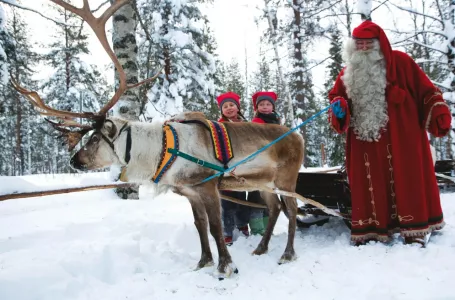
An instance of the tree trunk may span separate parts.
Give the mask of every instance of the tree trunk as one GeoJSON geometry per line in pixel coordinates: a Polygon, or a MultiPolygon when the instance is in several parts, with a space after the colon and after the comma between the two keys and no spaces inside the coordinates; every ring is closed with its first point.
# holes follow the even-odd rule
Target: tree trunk
{"type": "Polygon", "coordinates": [[[16,92],[15,96],[16,104],[16,125],[15,132],[16,136],[15,155],[16,175],[20,175],[19,176],[23,175],[24,167],[24,159],[22,145],[22,137],[21,133],[22,117],[22,109],[20,99],[16,92]]]}
{"type": "MultiPolygon", "coordinates": [[[[125,71],[127,82],[131,84],[138,82],[138,75],[137,54],[138,50],[135,35],[137,24],[137,18],[136,13],[131,3],[129,3],[120,8],[113,16],[113,31],[112,35],[114,52],[118,58],[120,63],[125,71]]],[[[124,93],[114,108],[114,115],[131,121],[139,120],[139,116],[141,109],[141,103],[139,99],[138,89],[130,89],[124,93]]],[[[116,189],[117,195],[123,199],[139,199],[139,186],[131,186],[133,187],[121,188],[116,189]]],[[[116,88],[118,87],[118,74],[116,70],[115,74],[116,88]]]]}
{"type": "MultiPolygon", "coordinates": [[[[112,36],[113,40],[113,49],[119,60],[126,74],[127,83],[138,83],[138,76],[137,53],[138,49],[135,35],[137,24],[137,17],[134,9],[130,3],[120,8],[113,16],[113,32],[112,36]]],[[[138,95],[138,89],[132,89],[126,91],[122,96],[114,109],[114,115],[130,120],[138,120],[140,112],[140,103],[138,95]]],[[[118,73],[115,72],[116,89],[118,86],[118,73]]]]}
{"type": "Polygon", "coordinates": [[[351,37],[351,31],[352,33],[351,27],[352,23],[352,19],[350,11],[350,6],[348,2],[350,0],[346,0],[345,2],[346,14],[346,27],[348,32],[348,36],[351,37]]]}
{"type": "MultiPolygon", "coordinates": [[[[305,96],[303,93],[304,89],[303,74],[303,65],[304,67],[303,59],[301,38],[301,12],[299,11],[301,0],[293,0],[294,26],[293,36],[294,46],[294,69],[298,70],[293,76],[292,80],[294,80],[295,92],[296,104],[298,108],[300,108],[303,113],[302,119],[304,120],[308,117],[305,112],[306,112],[305,105],[305,96]]],[[[306,126],[302,126],[300,129],[303,139],[306,140],[306,126]]],[[[304,152],[304,157],[306,157],[306,148],[307,143],[305,143],[304,152]]],[[[292,101],[288,104],[292,107],[292,101]]]]}
{"type": "MultiPolygon", "coordinates": [[[[447,30],[446,35],[451,38],[451,39],[448,44],[448,51],[447,53],[449,68],[452,74],[452,80],[450,84],[451,86],[452,91],[455,91],[455,39],[454,32],[449,32],[449,30],[447,30]]],[[[448,16],[448,23],[452,25],[450,29],[455,30],[455,0],[452,0],[449,8],[447,16],[448,16]]]]}
{"type": "Polygon", "coordinates": [[[278,74],[279,74],[280,85],[284,87],[285,93],[285,97],[287,100],[287,106],[285,106],[285,111],[286,121],[289,125],[293,123],[294,118],[294,114],[292,102],[292,99],[290,95],[288,86],[285,82],[281,65],[281,62],[278,49],[277,34],[275,29],[270,11],[268,6],[269,0],[264,0],[265,4],[265,10],[271,32],[271,39],[273,46],[275,54],[275,59],[277,63],[278,74]]]}
{"type": "MultiPolygon", "coordinates": [[[[68,92],[70,87],[70,74],[71,56],[69,52],[70,51],[66,51],[65,56],[65,82],[66,84],[65,89],[66,87],[65,91],[68,92]]],[[[70,45],[69,44],[68,30],[66,25],[64,28],[65,32],[65,43],[66,49],[69,49],[70,45]]],[[[65,8],[64,14],[65,22],[68,22],[68,12],[65,8]]]]}

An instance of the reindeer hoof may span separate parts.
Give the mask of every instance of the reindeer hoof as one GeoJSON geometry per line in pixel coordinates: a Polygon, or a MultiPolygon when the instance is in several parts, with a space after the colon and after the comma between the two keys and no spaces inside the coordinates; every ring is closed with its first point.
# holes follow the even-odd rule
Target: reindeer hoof
{"type": "Polygon", "coordinates": [[[211,261],[204,261],[206,262],[201,261],[198,263],[194,270],[197,271],[203,268],[208,267],[214,266],[214,264],[213,260],[209,260],[211,261]]]}
{"type": "Polygon", "coordinates": [[[296,257],[295,253],[284,253],[278,262],[279,265],[291,262],[291,261],[295,261],[297,259],[297,255],[296,257]]]}
{"type": "Polygon", "coordinates": [[[226,279],[224,278],[229,278],[233,275],[231,274],[238,274],[239,271],[238,270],[234,263],[229,263],[225,268],[224,272],[220,272],[218,269],[215,273],[215,275],[220,281],[226,279]]]}
{"type": "Polygon", "coordinates": [[[260,247],[258,246],[252,253],[252,255],[260,255],[264,254],[268,252],[268,249],[264,247],[260,247]]]}

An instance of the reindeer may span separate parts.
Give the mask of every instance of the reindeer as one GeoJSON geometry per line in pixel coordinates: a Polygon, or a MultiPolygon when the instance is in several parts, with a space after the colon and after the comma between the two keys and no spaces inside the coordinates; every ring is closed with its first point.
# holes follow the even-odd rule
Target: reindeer
{"type": "MultiPolygon", "coordinates": [[[[207,227],[216,242],[219,259],[217,269],[219,278],[228,277],[237,271],[224,241],[222,230],[219,189],[246,191],[260,190],[270,212],[268,225],[265,233],[253,254],[258,255],[266,253],[272,233],[281,209],[286,210],[289,221],[287,245],[279,263],[295,260],[294,241],[296,227],[297,205],[295,197],[283,196],[281,202],[276,194],[270,193],[272,188],[294,192],[300,167],[302,163],[304,142],[300,135],[293,132],[279,142],[272,145],[252,159],[238,166],[234,171],[224,174],[222,180],[214,179],[201,183],[206,178],[216,173],[216,171],[178,157],[167,171],[159,178],[158,187],[161,191],[169,190],[188,198],[194,215],[194,223],[198,231],[201,245],[201,256],[196,269],[212,266],[214,263],[209,244],[207,227]]],[[[46,105],[36,92],[26,90],[13,81],[14,86],[30,101],[41,114],[58,118],[60,122],[51,122],[52,126],[64,134],[70,152],[85,134],[93,130],[88,142],[74,154],[70,162],[73,168],[84,171],[119,165],[124,167],[129,181],[142,184],[150,184],[165,154],[163,123],[155,123],[133,122],[105,115],[112,108],[126,90],[148,81],[153,80],[156,76],[135,85],[127,84],[125,74],[121,64],[108,44],[105,31],[105,23],[116,10],[126,4],[130,0],[117,0],[98,18],[93,17],[87,0],[80,9],[60,0],[50,0],[55,3],[80,16],[90,25],[113,62],[119,74],[120,82],[119,88],[105,106],[97,113],[80,113],[56,110],[46,105]],[[89,125],[84,125],[76,122],[77,117],[93,122],[89,125]]],[[[230,163],[235,164],[287,132],[287,128],[279,125],[246,123],[225,123],[226,128],[230,135],[230,139],[235,155],[230,163]]],[[[171,120],[167,124],[172,126],[181,151],[207,162],[220,165],[218,161],[214,158],[210,134],[203,126],[196,124],[187,124],[171,120]]],[[[205,119],[202,113],[186,113],[173,119],[205,119]]]]}

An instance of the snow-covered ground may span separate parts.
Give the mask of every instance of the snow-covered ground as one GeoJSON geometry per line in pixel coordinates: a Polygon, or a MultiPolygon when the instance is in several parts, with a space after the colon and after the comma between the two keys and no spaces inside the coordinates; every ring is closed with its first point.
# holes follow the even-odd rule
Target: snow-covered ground
{"type": "MultiPolygon", "coordinates": [[[[287,222],[284,216],[280,216],[267,254],[259,257],[250,255],[259,241],[259,237],[239,238],[229,250],[240,273],[222,282],[213,277],[215,267],[193,271],[200,254],[198,235],[194,226],[190,206],[185,198],[172,194],[154,197],[150,189],[142,188],[139,201],[126,201],[117,199],[111,190],[85,192],[0,202],[0,300],[42,299],[94,299],[98,300],[131,299],[249,299],[369,299],[455,299],[455,194],[442,194],[442,201],[447,225],[440,235],[435,235],[426,249],[403,245],[398,240],[391,245],[375,244],[357,247],[349,246],[349,232],[341,220],[334,219],[324,226],[303,230],[296,236],[295,247],[299,257],[297,261],[279,266],[277,262],[285,247],[287,222]]],[[[12,192],[106,183],[110,180],[105,172],[81,175],[0,177],[0,194],[12,192]]],[[[212,251],[216,257],[216,247],[211,239],[212,251]]]]}

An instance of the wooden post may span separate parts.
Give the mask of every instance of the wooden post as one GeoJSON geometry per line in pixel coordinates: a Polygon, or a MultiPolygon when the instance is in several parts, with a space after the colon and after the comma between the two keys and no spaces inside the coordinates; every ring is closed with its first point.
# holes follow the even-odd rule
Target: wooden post
{"type": "Polygon", "coordinates": [[[10,200],[13,199],[26,198],[46,196],[60,194],[68,193],[85,191],[101,189],[108,189],[122,187],[130,187],[135,184],[129,183],[124,183],[122,184],[116,184],[98,185],[82,187],[70,188],[54,190],[20,193],[8,194],[0,195],[0,201],[10,200]]]}
{"type": "Polygon", "coordinates": [[[326,157],[324,143],[321,143],[321,167],[323,167],[326,163],[326,157]]]}

